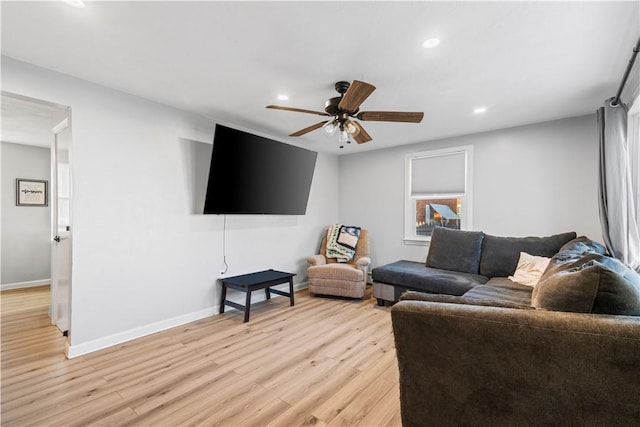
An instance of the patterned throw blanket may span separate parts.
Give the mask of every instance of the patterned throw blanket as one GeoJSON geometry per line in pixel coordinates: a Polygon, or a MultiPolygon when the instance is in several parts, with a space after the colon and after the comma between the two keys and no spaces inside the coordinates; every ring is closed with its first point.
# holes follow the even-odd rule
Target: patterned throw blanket
{"type": "Polygon", "coordinates": [[[355,249],[360,233],[360,227],[350,226],[345,226],[341,224],[333,224],[329,226],[327,233],[326,256],[328,258],[336,258],[338,262],[349,262],[355,256],[355,249]]]}

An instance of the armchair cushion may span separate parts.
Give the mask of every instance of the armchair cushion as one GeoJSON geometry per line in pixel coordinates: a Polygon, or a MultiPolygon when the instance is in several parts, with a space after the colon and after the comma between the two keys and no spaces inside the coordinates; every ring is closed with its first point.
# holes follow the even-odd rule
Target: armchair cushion
{"type": "Polygon", "coordinates": [[[364,271],[349,264],[332,263],[328,264],[309,267],[307,272],[309,281],[309,291],[314,294],[320,294],[359,298],[363,298],[366,284],[364,271]]]}
{"type": "Polygon", "coordinates": [[[345,280],[348,281],[364,281],[364,274],[362,270],[355,268],[351,265],[345,264],[327,264],[317,266],[309,267],[308,274],[309,279],[345,280]]]}

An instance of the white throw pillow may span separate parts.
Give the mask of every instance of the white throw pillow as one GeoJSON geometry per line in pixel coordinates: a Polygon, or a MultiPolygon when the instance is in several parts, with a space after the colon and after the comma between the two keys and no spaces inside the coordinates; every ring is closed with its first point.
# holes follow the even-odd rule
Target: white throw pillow
{"type": "Polygon", "coordinates": [[[521,251],[519,259],[514,275],[507,277],[512,281],[524,285],[533,287],[537,285],[540,278],[546,269],[550,261],[550,258],[531,255],[521,251]]]}

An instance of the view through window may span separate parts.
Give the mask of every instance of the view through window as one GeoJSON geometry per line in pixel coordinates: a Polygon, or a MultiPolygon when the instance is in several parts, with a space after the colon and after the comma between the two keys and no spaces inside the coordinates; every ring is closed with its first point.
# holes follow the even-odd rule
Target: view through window
{"type": "Polygon", "coordinates": [[[432,231],[435,226],[439,226],[458,230],[461,229],[461,210],[462,198],[436,199],[426,199],[416,200],[416,210],[415,214],[416,222],[416,234],[419,236],[431,236],[432,231]]]}

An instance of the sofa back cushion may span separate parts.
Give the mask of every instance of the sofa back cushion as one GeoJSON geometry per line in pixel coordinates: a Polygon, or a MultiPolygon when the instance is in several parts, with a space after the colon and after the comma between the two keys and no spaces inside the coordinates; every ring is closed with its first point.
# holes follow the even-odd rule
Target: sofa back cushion
{"type": "Polygon", "coordinates": [[[427,267],[442,269],[474,274],[478,274],[480,260],[484,233],[480,232],[464,231],[439,227],[435,227],[432,232],[431,241],[426,262],[427,267]]]}
{"type": "Polygon", "coordinates": [[[546,257],[552,257],[559,251],[561,247],[571,240],[576,238],[576,232],[570,232],[544,237],[502,237],[489,235],[485,235],[482,247],[482,253],[479,268],[479,273],[484,276],[491,277],[507,277],[513,275],[516,269],[521,252],[525,252],[531,255],[546,257]]]}
{"type": "Polygon", "coordinates": [[[604,255],[604,246],[582,237],[566,245],[553,259],[532,294],[532,304],[535,308],[548,310],[621,315],[640,315],[640,275],[615,258],[604,255]]]}

